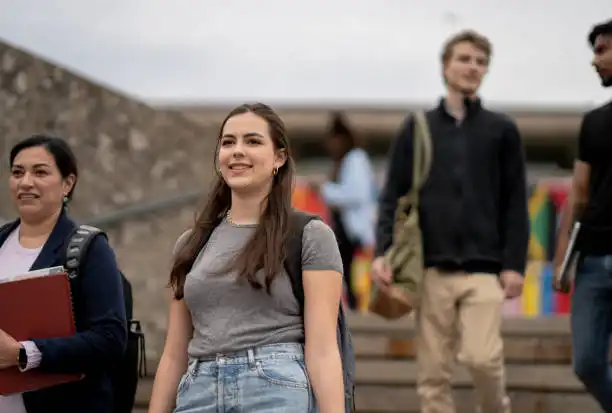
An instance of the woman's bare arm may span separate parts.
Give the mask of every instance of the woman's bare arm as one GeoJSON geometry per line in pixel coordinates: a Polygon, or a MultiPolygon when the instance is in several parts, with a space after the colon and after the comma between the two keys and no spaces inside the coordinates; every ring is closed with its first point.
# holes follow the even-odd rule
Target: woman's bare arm
{"type": "Polygon", "coordinates": [[[320,413],[333,413],[344,412],[344,386],[341,361],[337,339],[337,324],[342,286],[342,277],[339,272],[331,270],[313,271],[303,271],[303,282],[305,298],[304,316],[305,336],[305,357],[307,370],[317,401],[320,413]]]}
{"type": "Polygon", "coordinates": [[[189,341],[193,334],[193,326],[190,313],[184,301],[171,298],[167,333],[166,340],[162,356],[156,373],[150,402],[149,413],[171,413],[174,409],[177,392],[177,388],[181,377],[186,371],[188,363],[188,359],[187,350],[189,341]]]}

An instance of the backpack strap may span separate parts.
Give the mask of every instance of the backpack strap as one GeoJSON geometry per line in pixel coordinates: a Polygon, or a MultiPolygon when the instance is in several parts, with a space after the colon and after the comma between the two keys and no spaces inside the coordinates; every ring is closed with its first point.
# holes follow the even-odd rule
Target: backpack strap
{"type": "Polygon", "coordinates": [[[398,199],[398,204],[396,210],[396,215],[404,213],[411,207],[418,207],[420,190],[427,180],[431,167],[433,152],[432,140],[428,122],[424,111],[416,111],[413,116],[413,167],[411,188],[408,193],[398,199]]]}
{"type": "Polygon", "coordinates": [[[287,257],[285,261],[285,269],[290,279],[293,292],[300,306],[300,311],[304,310],[304,294],[302,276],[302,243],[304,228],[311,220],[320,220],[320,217],[300,210],[293,210],[290,223],[291,227],[290,237],[288,243],[287,257]]]}
{"type": "MultiPolygon", "coordinates": [[[[292,225],[285,265],[285,269],[289,276],[294,294],[299,304],[301,313],[304,309],[304,296],[302,270],[302,239],[305,226],[311,221],[316,219],[321,220],[319,216],[310,214],[299,210],[294,210],[290,220],[292,225]]],[[[354,350],[348,324],[342,303],[340,303],[338,316],[337,333],[337,337],[342,364],[343,376],[345,387],[345,406],[346,412],[355,412],[355,400],[354,395],[355,391],[354,380],[355,373],[354,368],[354,350]]]]}
{"type": "Polygon", "coordinates": [[[94,238],[99,235],[106,236],[106,234],[100,229],[96,227],[88,225],[79,225],[71,234],[68,240],[68,244],[66,250],[66,255],[65,266],[70,280],[76,279],[79,275],[80,268],[86,256],[88,248],[94,238]]]}
{"type": "MultiPolygon", "coordinates": [[[[92,226],[83,224],[75,228],[68,239],[68,245],[67,243],[65,265],[70,281],[75,281],[78,277],[81,266],[87,255],[88,249],[94,239],[98,236],[102,236],[107,237],[106,233],[99,228],[92,226]]],[[[139,357],[137,363],[138,371],[138,375],[141,379],[147,375],[146,362],[146,354],[144,333],[138,320],[133,320],[132,306],[128,304],[128,296],[131,303],[132,299],[132,292],[130,283],[122,272],[120,272],[123,291],[124,291],[124,300],[128,330],[128,337],[133,336],[137,342],[139,353],[139,357]]]]}
{"type": "Polygon", "coordinates": [[[4,235],[5,231],[6,233],[12,225],[12,222],[8,222],[0,226],[0,236],[4,235]]]}

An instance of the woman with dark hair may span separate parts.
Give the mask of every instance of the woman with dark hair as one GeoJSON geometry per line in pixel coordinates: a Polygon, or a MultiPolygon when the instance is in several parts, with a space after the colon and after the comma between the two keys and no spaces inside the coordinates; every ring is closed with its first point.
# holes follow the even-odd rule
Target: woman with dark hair
{"type": "MultiPolygon", "coordinates": [[[[36,413],[59,412],[82,413],[113,413],[113,397],[108,367],[121,360],[125,350],[127,331],[120,275],[114,255],[105,237],[96,237],[89,247],[87,256],[80,268],[79,278],[71,283],[76,329],[74,336],[41,339],[34,337],[30,341],[19,342],[0,329],[0,369],[19,367],[23,371],[34,369],[52,373],[71,373],[84,374],[81,380],[21,394],[0,397],[0,413],[36,413]]],[[[12,148],[9,158],[10,172],[9,183],[11,198],[20,217],[0,229],[0,279],[21,275],[30,271],[64,265],[66,260],[66,242],[77,225],[67,216],[66,207],[73,195],[78,175],[77,163],[74,154],[65,141],[59,138],[36,135],[21,141],[12,148]]],[[[16,307],[13,311],[29,311],[16,307]]]]}
{"type": "Polygon", "coordinates": [[[345,284],[347,292],[347,303],[351,309],[356,309],[358,302],[351,281],[351,269],[355,253],[360,248],[366,251],[374,247],[374,224],[376,205],[376,193],[374,173],[368,154],[356,145],[356,139],[346,120],[341,113],[333,113],[326,141],[327,150],[333,161],[333,167],[329,178],[322,183],[312,181],[312,188],[319,192],[323,200],[330,209],[334,230],[338,243],[343,263],[343,271],[345,284]]]}
{"type": "Polygon", "coordinates": [[[157,371],[149,413],[214,413],[219,411],[272,412],[344,412],[344,388],[341,363],[336,334],[336,326],[340,302],[342,264],[333,231],[319,219],[309,222],[303,231],[301,260],[305,300],[303,316],[283,264],[286,257],[292,211],[291,203],[294,166],[283,122],[272,109],[261,103],[240,106],[229,112],[220,129],[216,159],[218,177],[206,206],[199,214],[193,228],[178,239],[170,279],[172,294],[166,343],[157,371]],[[203,247],[204,235],[211,232],[211,236],[203,247]]]}

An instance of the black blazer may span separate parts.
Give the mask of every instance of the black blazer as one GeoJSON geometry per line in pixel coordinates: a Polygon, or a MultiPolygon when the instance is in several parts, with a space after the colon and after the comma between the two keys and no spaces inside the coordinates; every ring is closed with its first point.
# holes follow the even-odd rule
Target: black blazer
{"type": "MultiPolygon", "coordinates": [[[[38,391],[24,393],[23,398],[28,413],[46,413],[50,412],[75,413],[112,413],[113,394],[108,371],[109,367],[120,361],[125,351],[127,338],[127,326],[120,274],[114,254],[105,237],[99,236],[90,243],[87,255],[82,265],[79,278],[72,282],[75,318],[77,333],[71,337],[33,340],[42,354],[42,360],[38,369],[51,372],[66,373],[83,373],[86,377],[80,381],[61,385],[38,391]]],[[[31,268],[33,270],[64,265],[66,242],[76,225],[66,214],[62,212],[51,234],[31,268]]],[[[4,244],[8,236],[20,223],[16,220],[0,233],[0,247],[4,244]]]]}

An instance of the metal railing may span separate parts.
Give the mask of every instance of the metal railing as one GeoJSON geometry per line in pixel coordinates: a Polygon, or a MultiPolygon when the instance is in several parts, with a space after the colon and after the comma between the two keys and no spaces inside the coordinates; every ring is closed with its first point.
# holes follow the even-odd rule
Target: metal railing
{"type": "Polygon", "coordinates": [[[100,227],[109,227],[124,221],[136,218],[140,216],[173,208],[177,208],[198,202],[202,197],[202,191],[193,191],[187,193],[149,202],[134,205],[115,211],[105,214],[96,216],[86,220],[88,224],[100,227]]]}

